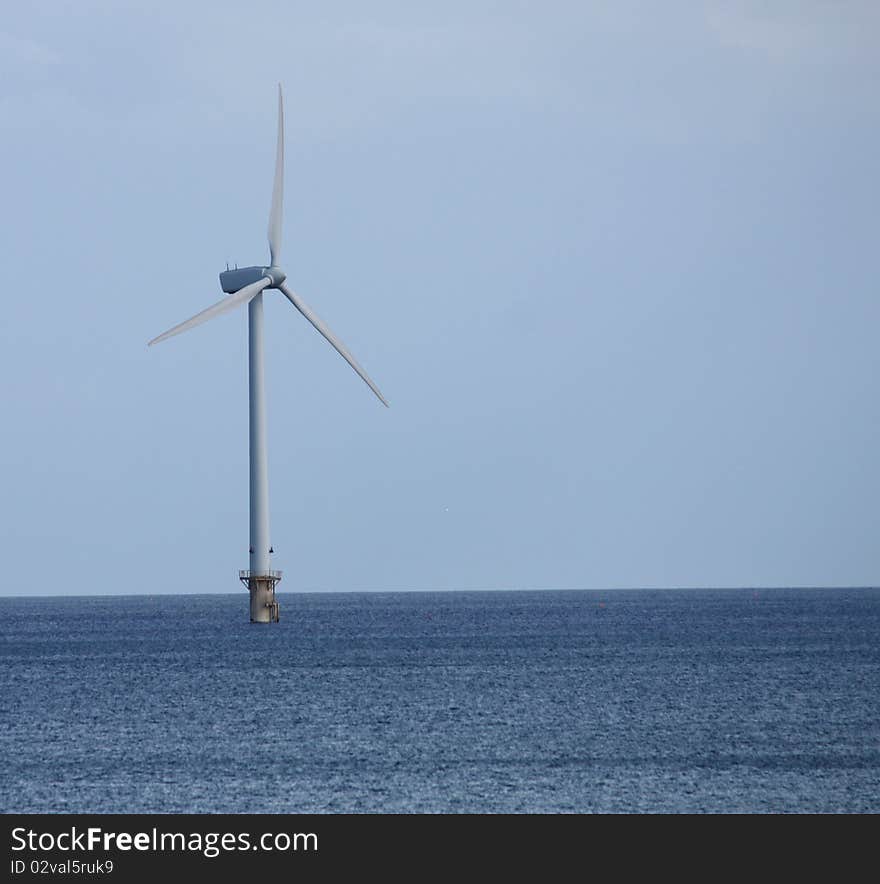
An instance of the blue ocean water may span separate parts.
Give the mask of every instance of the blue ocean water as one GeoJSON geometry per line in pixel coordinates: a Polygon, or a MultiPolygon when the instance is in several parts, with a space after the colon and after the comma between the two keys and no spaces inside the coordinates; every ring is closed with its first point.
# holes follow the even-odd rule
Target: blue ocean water
{"type": "Polygon", "coordinates": [[[245,595],[0,599],[0,809],[4,812],[797,812],[880,812],[880,589],[788,590],[655,590],[432,593],[282,594],[279,625],[250,625],[245,595]]]}

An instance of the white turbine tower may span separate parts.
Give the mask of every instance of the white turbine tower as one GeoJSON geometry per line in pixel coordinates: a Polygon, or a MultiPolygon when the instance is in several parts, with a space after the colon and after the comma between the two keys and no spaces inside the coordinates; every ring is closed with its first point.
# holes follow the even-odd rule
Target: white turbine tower
{"type": "Polygon", "coordinates": [[[150,341],[152,345],[188,330],[214,317],[247,303],[249,328],[250,555],[249,570],[240,572],[240,578],[248,587],[250,594],[250,618],[252,622],[278,621],[278,604],[275,598],[275,586],[281,578],[281,572],[270,569],[271,548],[269,527],[266,421],[263,358],[263,310],[262,293],[265,289],[278,288],[288,299],[349,364],[365,382],[384,405],[388,405],[378,389],[338,338],[285,283],[286,276],[279,266],[281,240],[284,166],[284,132],[282,91],[278,86],[278,129],[275,173],[268,227],[270,266],[253,266],[220,272],[221,288],[228,296],[150,341]]]}

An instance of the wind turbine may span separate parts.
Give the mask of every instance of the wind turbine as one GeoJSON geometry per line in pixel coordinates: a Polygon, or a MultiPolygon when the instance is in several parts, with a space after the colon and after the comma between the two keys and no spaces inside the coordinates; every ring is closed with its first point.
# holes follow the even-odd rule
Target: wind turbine
{"type": "Polygon", "coordinates": [[[248,588],[250,595],[250,622],[278,622],[279,610],[274,588],[281,578],[281,572],[270,569],[271,546],[269,528],[267,451],[263,353],[263,290],[278,289],[352,367],[384,405],[388,404],[378,389],[342,343],[294,291],[285,284],[286,274],[278,265],[280,259],[284,170],[284,130],[282,89],[278,85],[278,124],[275,172],[268,226],[270,265],[230,269],[219,274],[221,288],[228,296],[150,341],[151,346],[190,329],[243,304],[248,304],[249,344],[249,451],[250,473],[250,557],[248,570],[239,572],[240,579],[248,588]]]}

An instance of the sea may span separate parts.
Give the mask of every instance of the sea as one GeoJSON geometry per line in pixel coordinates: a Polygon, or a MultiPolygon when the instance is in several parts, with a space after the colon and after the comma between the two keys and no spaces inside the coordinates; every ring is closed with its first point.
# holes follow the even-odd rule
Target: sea
{"type": "Polygon", "coordinates": [[[281,623],[249,624],[247,594],[0,598],[0,812],[13,813],[874,813],[880,812],[880,589],[750,589],[448,592],[280,593],[281,623]]]}

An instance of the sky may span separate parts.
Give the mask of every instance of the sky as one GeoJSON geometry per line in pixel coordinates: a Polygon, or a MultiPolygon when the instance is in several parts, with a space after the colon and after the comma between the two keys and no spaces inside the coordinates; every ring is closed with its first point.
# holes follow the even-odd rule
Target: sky
{"type": "Polygon", "coordinates": [[[290,284],[346,344],[391,403],[388,410],[278,291],[265,293],[271,532],[281,592],[880,585],[880,294],[878,290],[880,167],[880,6],[875,2],[408,2],[34,2],[6,7],[0,26],[0,256],[5,279],[0,337],[0,553],[5,566],[4,595],[238,592],[237,569],[248,567],[247,313],[239,309],[149,350],[146,341],[218,300],[221,269],[268,262],[266,231],[274,163],[277,83],[284,84],[287,147],[283,262],[290,284]]]}

